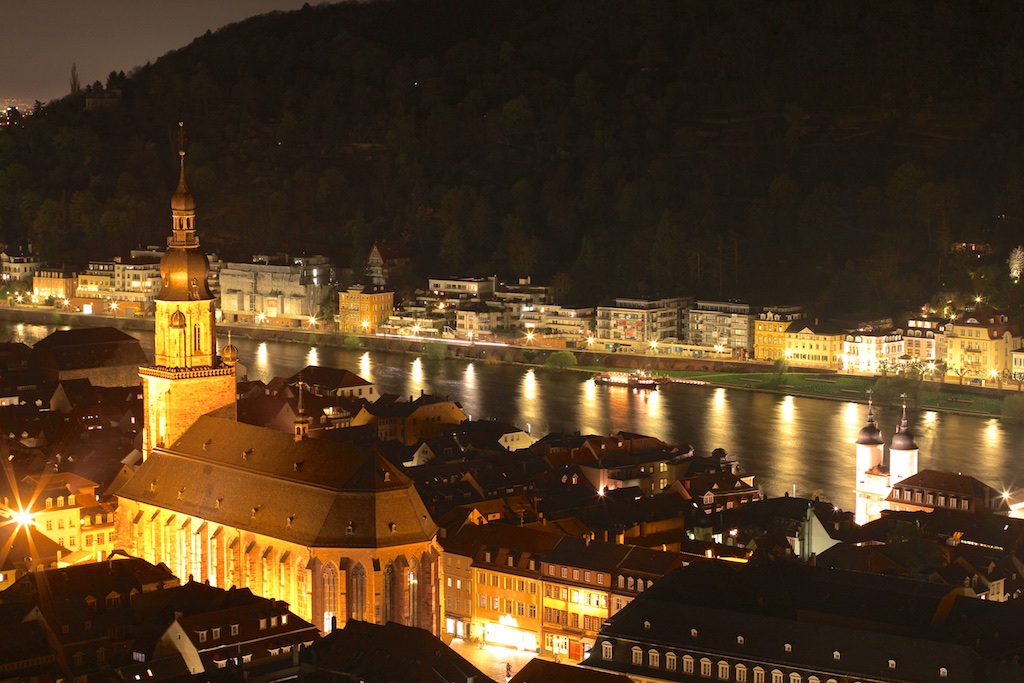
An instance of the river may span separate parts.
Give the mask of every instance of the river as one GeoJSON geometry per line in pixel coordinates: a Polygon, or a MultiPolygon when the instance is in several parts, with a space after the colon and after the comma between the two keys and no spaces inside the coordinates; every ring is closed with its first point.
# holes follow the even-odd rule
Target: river
{"type": "MultiPolygon", "coordinates": [[[[771,497],[787,491],[803,496],[818,494],[847,510],[854,510],[854,442],[866,419],[866,405],[673,383],[655,392],[598,386],[583,373],[461,360],[439,360],[385,352],[366,352],[293,343],[233,339],[248,378],[265,380],[293,374],[308,364],[346,368],[376,384],[379,391],[411,396],[424,392],[457,399],[472,419],[494,418],[520,425],[538,437],[552,431],[604,434],[622,430],[655,436],[671,443],[690,443],[701,455],[720,447],[727,450],[771,497]]],[[[1024,485],[1024,428],[1002,424],[999,420],[912,410],[909,417],[920,451],[920,467],[960,472],[974,476],[996,488],[1014,491],[1024,485]]],[[[0,322],[0,337],[31,344],[50,333],[55,327],[0,322]]],[[[876,407],[876,416],[887,444],[900,419],[900,408],[876,407]]],[[[153,350],[153,334],[136,333],[150,358],[153,350]]]]}

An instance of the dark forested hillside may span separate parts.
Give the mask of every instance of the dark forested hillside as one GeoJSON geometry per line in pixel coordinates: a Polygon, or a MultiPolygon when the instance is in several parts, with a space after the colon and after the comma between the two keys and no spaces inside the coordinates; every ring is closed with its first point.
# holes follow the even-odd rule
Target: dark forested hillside
{"type": "Polygon", "coordinates": [[[413,0],[324,6],[254,18],[205,36],[145,67],[56,101],[0,133],[0,232],[8,244],[29,240],[51,261],[75,263],[161,240],[167,231],[167,203],[176,179],[177,120],[186,121],[189,175],[205,244],[233,258],[259,251],[320,252],[359,268],[374,238],[406,237],[415,246],[420,273],[526,275],[559,284],[574,300],[594,302],[609,295],[691,294],[799,302],[840,311],[885,308],[979,292],[1016,304],[1004,264],[1024,225],[1021,119],[1024,90],[1024,4],[1007,2],[825,0],[744,2],[655,0],[413,0]],[[992,244],[994,256],[972,261],[949,251],[958,240],[992,244]],[[110,107],[85,105],[116,90],[120,98],[110,107]]]}

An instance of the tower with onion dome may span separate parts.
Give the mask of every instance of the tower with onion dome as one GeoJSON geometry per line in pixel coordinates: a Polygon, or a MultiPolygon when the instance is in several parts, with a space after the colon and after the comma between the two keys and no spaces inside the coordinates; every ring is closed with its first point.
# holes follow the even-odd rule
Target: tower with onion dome
{"type": "Polygon", "coordinates": [[[855,520],[859,525],[879,516],[882,504],[889,491],[889,471],[884,462],[884,445],[879,428],[873,413],[873,405],[869,391],[869,405],[866,425],[860,430],[856,444],[856,503],[855,520]]]}
{"type": "Polygon", "coordinates": [[[155,447],[170,445],[202,415],[213,412],[222,417],[235,418],[235,362],[238,353],[229,345],[222,357],[217,355],[215,315],[215,299],[208,284],[209,264],[207,256],[199,248],[195,219],[196,204],[187,186],[185,171],[185,150],[179,149],[180,162],[179,181],[171,202],[172,226],[167,248],[160,265],[161,289],[155,298],[154,365],[140,367],[144,396],[144,422],[143,459],[147,458],[155,447]]]}
{"type": "Polygon", "coordinates": [[[906,406],[906,398],[904,394],[902,419],[891,441],[889,451],[889,485],[893,486],[907,478],[919,472],[919,450],[912,433],[909,428],[906,406]]]}

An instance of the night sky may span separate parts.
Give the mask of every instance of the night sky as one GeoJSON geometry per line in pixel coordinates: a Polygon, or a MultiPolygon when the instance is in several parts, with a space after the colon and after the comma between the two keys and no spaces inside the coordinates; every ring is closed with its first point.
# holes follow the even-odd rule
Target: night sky
{"type": "Polygon", "coordinates": [[[3,61],[0,67],[0,100],[47,101],[69,94],[72,63],[76,64],[80,83],[84,86],[98,80],[104,84],[110,71],[130,71],[135,67],[154,61],[167,52],[184,46],[203,33],[246,18],[276,10],[297,10],[308,0],[103,0],[10,0],[0,3],[0,42],[3,52],[3,61]]]}

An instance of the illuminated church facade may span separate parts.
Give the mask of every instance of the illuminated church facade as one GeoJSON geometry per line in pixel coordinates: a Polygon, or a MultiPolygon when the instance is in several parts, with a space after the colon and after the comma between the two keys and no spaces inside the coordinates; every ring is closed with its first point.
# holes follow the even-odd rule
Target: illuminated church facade
{"type": "Polygon", "coordinates": [[[305,421],[298,420],[293,434],[236,422],[234,367],[238,351],[230,345],[217,354],[214,300],[207,283],[208,263],[195,234],[195,203],[187,188],[182,151],[180,179],[172,201],[172,235],[161,264],[162,289],[156,301],[154,364],[140,369],[145,395],[144,461],[118,494],[117,539],[120,548],[154,563],[163,562],[178,576],[221,587],[247,587],[256,595],[286,601],[295,613],[326,631],[351,619],[382,623],[393,621],[440,633],[440,605],[443,600],[436,526],[409,478],[380,454],[376,441],[342,442],[307,438],[305,421]]]}

